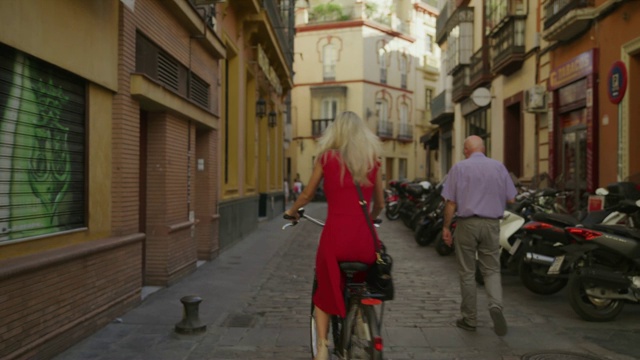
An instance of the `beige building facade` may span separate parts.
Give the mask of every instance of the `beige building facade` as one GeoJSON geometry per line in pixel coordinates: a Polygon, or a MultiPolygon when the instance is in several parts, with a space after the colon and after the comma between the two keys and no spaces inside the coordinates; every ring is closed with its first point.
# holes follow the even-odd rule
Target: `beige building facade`
{"type": "Polygon", "coordinates": [[[343,1],[337,2],[312,1],[298,3],[296,8],[295,67],[295,84],[292,94],[292,140],[286,154],[292,165],[288,174],[291,179],[299,175],[304,182],[310,177],[316,154],[316,140],[340,111],[355,111],[383,141],[383,172],[385,180],[425,178],[429,168],[423,144],[419,141],[430,129],[427,97],[435,90],[438,68],[438,49],[425,43],[426,34],[435,35],[435,8],[422,2],[408,1],[343,1]]]}
{"type": "Polygon", "coordinates": [[[504,163],[508,170],[522,180],[530,179],[539,172],[547,154],[540,155],[538,134],[539,122],[544,121],[546,109],[530,107],[529,95],[538,84],[537,73],[539,58],[538,3],[534,1],[519,0],[501,1],[462,1],[448,0],[440,2],[440,15],[438,19],[436,40],[443,51],[443,74],[440,91],[433,103],[434,112],[432,122],[440,127],[441,174],[445,174],[452,165],[463,158],[462,145],[466,136],[477,135],[485,140],[488,155],[504,163]]]}

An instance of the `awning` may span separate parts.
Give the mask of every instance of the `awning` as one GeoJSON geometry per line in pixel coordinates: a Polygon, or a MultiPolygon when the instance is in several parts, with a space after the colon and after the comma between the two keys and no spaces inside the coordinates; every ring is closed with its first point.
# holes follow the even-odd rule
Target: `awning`
{"type": "Polygon", "coordinates": [[[439,130],[435,130],[420,137],[420,142],[423,143],[425,148],[428,146],[430,150],[437,150],[439,147],[439,130]]]}

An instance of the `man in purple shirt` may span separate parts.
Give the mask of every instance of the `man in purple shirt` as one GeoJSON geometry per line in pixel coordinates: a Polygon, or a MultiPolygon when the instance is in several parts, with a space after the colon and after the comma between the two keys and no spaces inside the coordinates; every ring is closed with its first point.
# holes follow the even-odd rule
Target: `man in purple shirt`
{"type": "Polygon", "coordinates": [[[469,331],[475,331],[477,322],[476,287],[475,278],[476,258],[483,277],[489,302],[489,310],[494,326],[494,332],[501,337],[507,333],[507,325],[502,310],[502,291],[500,269],[499,223],[507,204],[513,202],[517,192],[512,180],[503,164],[484,155],[484,142],[479,136],[470,136],[464,140],[464,154],[466,159],[457,163],[450,169],[443,188],[442,195],[446,202],[444,214],[443,239],[448,246],[452,246],[453,241],[450,229],[452,218],[457,212],[457,219],[455,249],[459,268],[461,295],[461,318],[456,321],[456,326],[469,331]]]}

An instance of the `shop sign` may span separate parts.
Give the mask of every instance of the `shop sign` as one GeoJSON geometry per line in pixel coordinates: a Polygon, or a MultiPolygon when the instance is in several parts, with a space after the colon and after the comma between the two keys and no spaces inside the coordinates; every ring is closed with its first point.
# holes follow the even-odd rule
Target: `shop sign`
{"type": "Polygon", "coordinates": [[[622,100],[624,96],[626,91],[627,81],[627,73],[625,64],[621,61],[616,61],[612,66],[609,72],[608,77],[608,84],[607,88],[610,101],[614,104],[619,104],[622,100]]]}
{"type": "Polygon", "coordinates": [[[550,73],[549,86],[550,90],[554,90],[564,85],[593,73],[594,67],[594,57],[595,51],[592,49],[577,56],[566,63],[556,68],[550,73]]]}

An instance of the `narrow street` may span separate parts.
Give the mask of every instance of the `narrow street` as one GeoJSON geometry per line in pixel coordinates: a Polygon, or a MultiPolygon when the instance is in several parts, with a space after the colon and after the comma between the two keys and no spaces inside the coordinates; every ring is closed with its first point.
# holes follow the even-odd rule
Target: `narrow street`
{"type": "MultiPolygon", "coordinates": [[[[114,359],[308,359],[308,319],[315,247],[321,228],[307,221],[282,232],[283,219],[260,222],[258,230],[222,253],[217,259],[202,266],[196,272],[173,286],[153,293],[139,306],[54,359],[60,360],[114,359]],[[181,320],[182,306],[179,299],[187,295],[201,296],[200,318],[208,330],[201,335],[177,335],[173,326],[181,320]]],[[[522,286],[518,277],[511,274],[503,274],[505,312],[510,331],[502,338],[493,333],[483,289],[479,288],[479,321],[477,333],[470,333],[455,327],[453,323],[458,315],[459,297],[457,269],[453,256],[440,257],[431,246],[419,247],[413,239],[413,234],[399,221],[384,221],[378,230],[395,262],[396,299],[386,304],[384,318],[385,359],[504,359],[634,359],[640,351],[640,306],[628,305],[616,321],[607,323],[591,323],[581,320],[569,306],[565,291],[546,297],[535,295],[522,286]]],[[[321,219],[326,212],[326,203],[312,203],[307,208],[308,214],[321,219]]]]}

